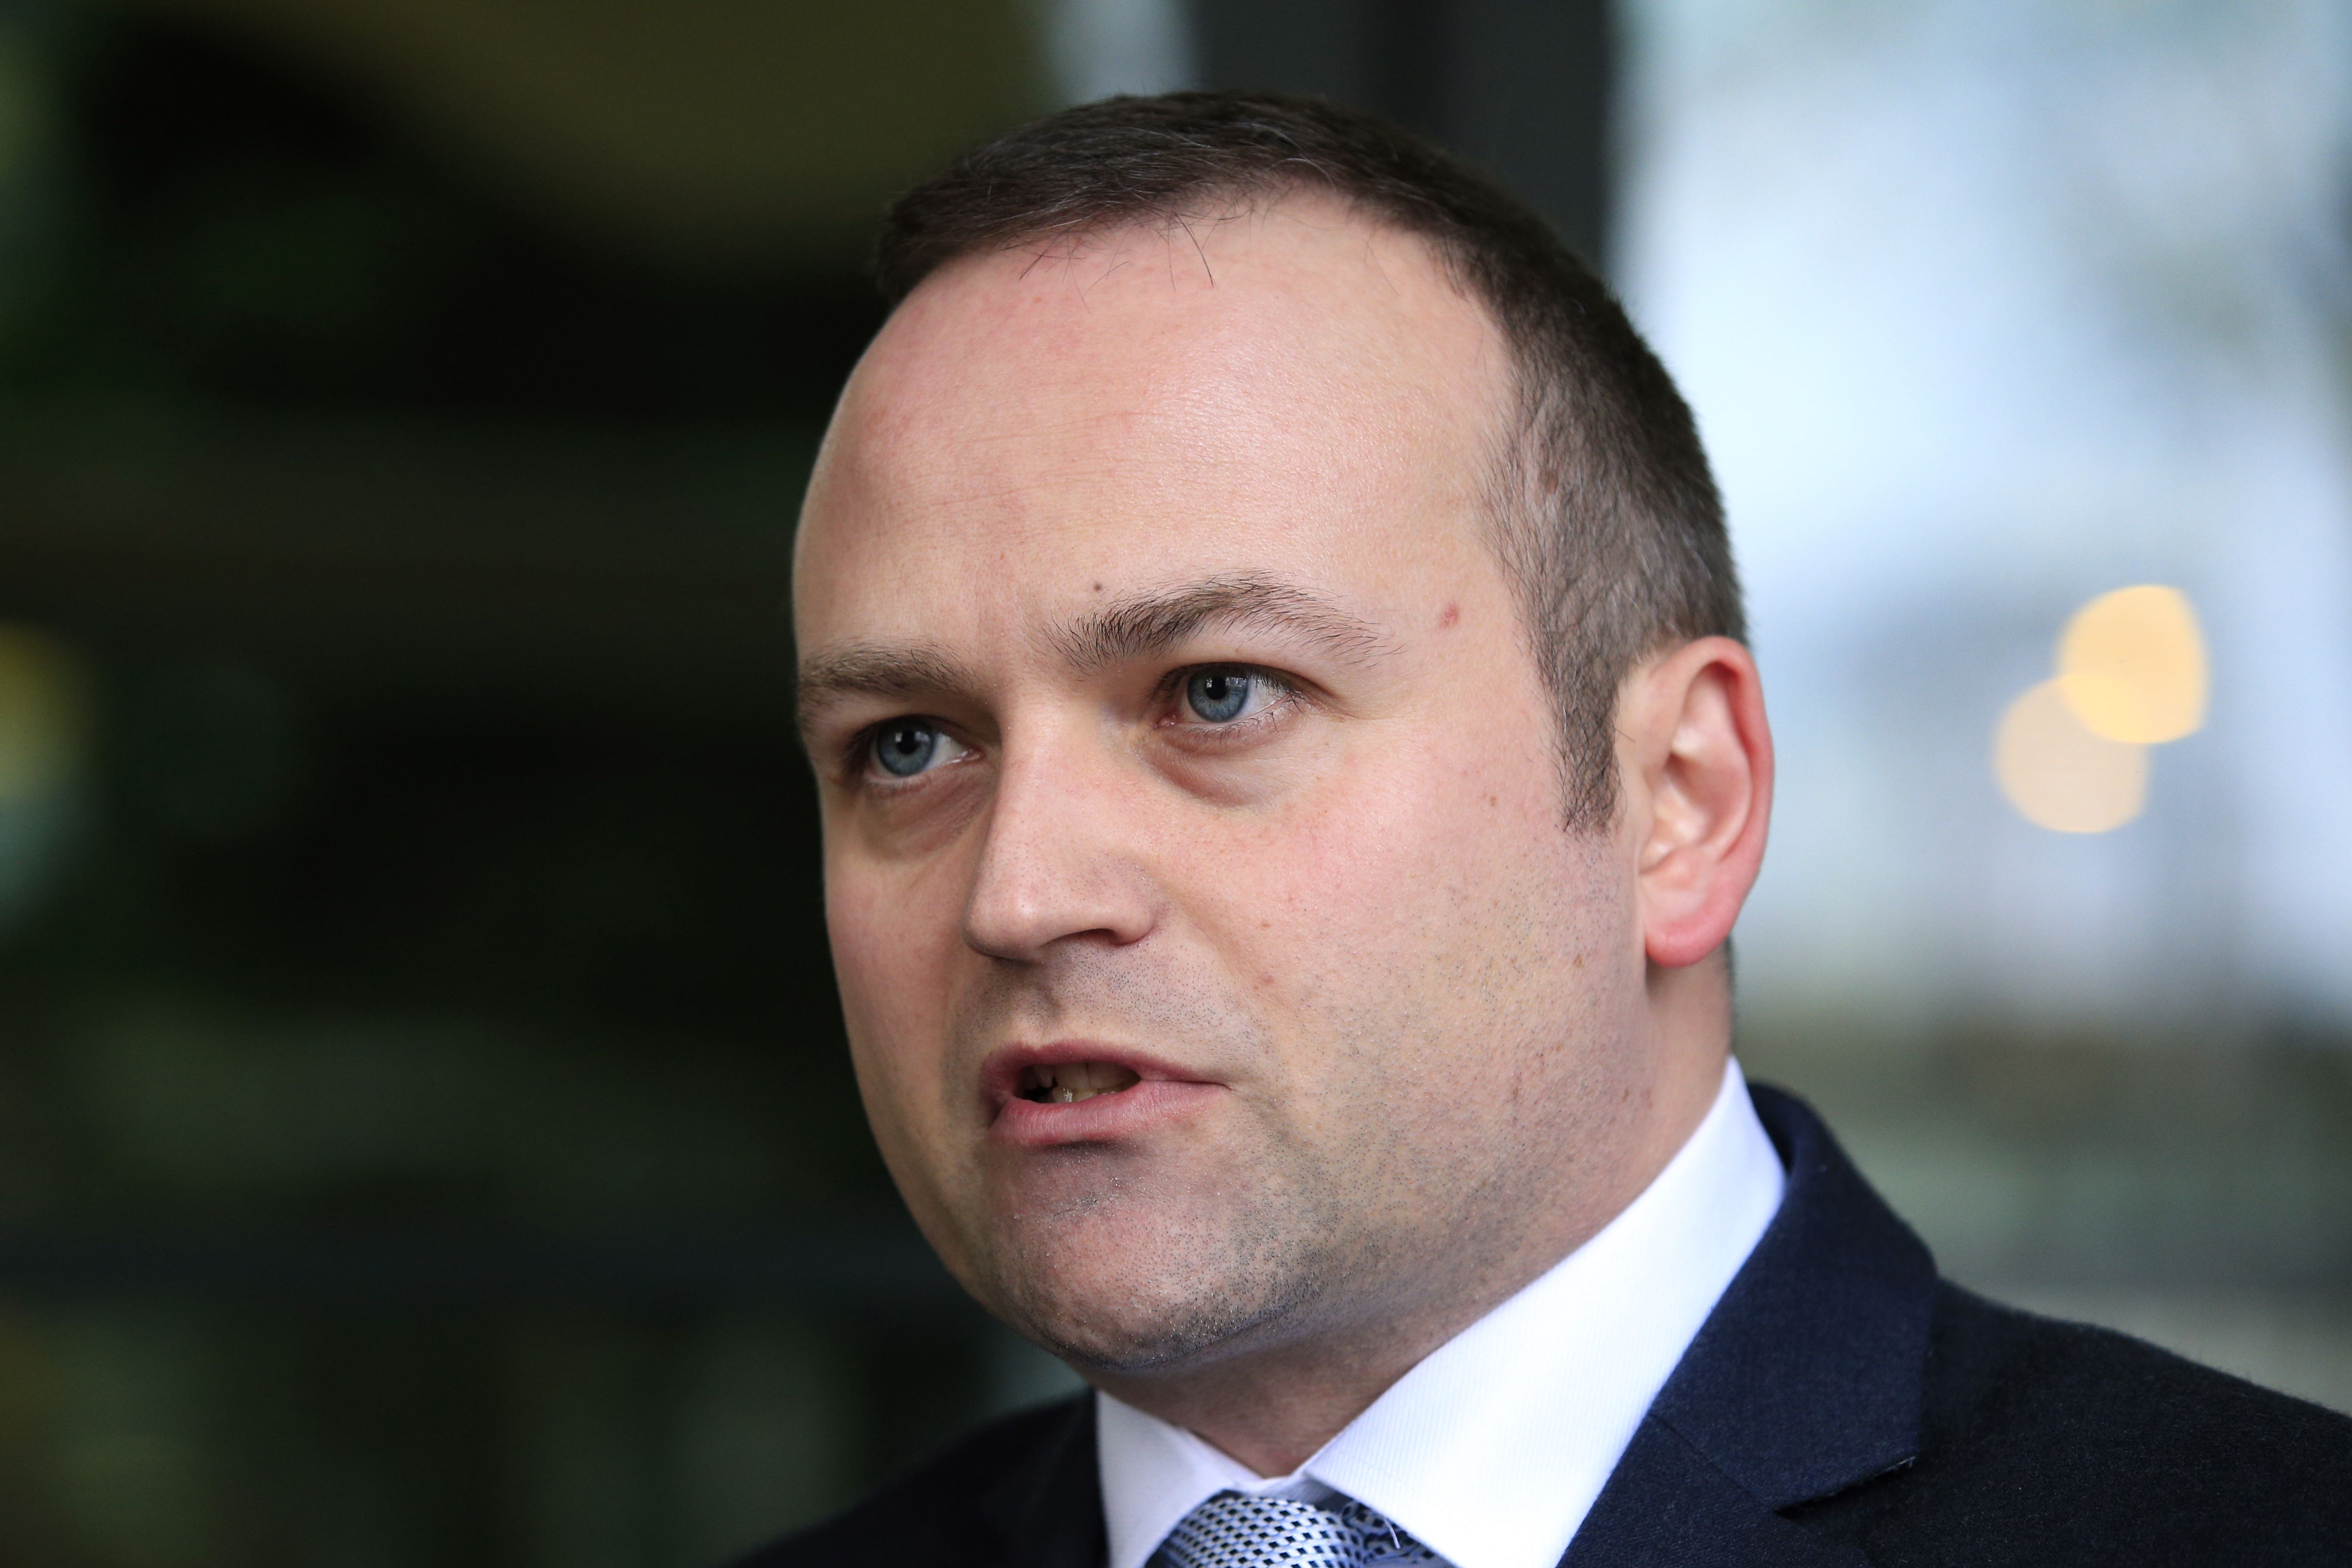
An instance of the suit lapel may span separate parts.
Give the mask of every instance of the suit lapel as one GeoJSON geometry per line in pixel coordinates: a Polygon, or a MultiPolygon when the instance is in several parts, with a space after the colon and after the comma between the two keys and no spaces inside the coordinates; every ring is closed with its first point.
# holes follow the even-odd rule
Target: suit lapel
{"type": "Polygon", "coordinates": [[[1916,1458],[1935,1273],[1927,1250],[1863,1181],[1818,1119],[1794,1098],[1762,1087],[1752,1090],[1758,1111],[1790,1172],[1780,1212],[1668,1380],[1563,1559],[1562,1568],[1631,1568],[1634,1564],[1861,1564],[1861,1553],[1825,1542],[1780,1516],[1781,1510],[1845,1489],[1916,1458]]]}
{"type": "MultiPolygon", "coordinates": [[[[1864,1183],[1817,1118],[1793,1097],[1757,1087],[1755,1105],[1790,1173],[1781,1209],[1659,1394],[1560,1563],[1567,1568],[1867,1568],[1859,1551],[1824,1541],[1782,1517],[1780,1510],[1843,1490],[1916,1458],[1935,1270],[1926,1248],[1864,1183]]],[[[971,1559],[1022,1568],[1099,1568],[1108,1553],[1097,1458],[1094,1399],[1072,1400],[1067,1417],[992,1498],[987,1510],[996,1552],[971,1559]]]]}
{"type": "Polygon", "coordinates": [[[1867,1560],[1853,1549],[1821,1540],[1769,1510],[1669,1426],[1652,1418],[1643,1423],[1563,1560],[1561,1568],[1672,1564],[1680,1568],[1860,1568],[1867,1560]]]}
{"type": "Polygon", "coordinates": [[[1108,1555],[1107,1531],[1101,1500],[1097,1449],[1095,1397],[1088,1392],[1070,1402],[1068,1417],[1006,1483],[996,1489],[986,1503],[986,1514],[1003,1550],[994,1561],[1012,1568],[1100,1568],[1108,1555]]]}

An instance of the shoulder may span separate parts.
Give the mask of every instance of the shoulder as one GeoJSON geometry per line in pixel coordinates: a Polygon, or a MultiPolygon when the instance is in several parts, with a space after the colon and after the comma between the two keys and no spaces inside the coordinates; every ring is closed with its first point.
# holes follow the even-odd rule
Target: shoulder
{"type": "Polygon", "coordinates": [[[1882,1561],[2037,1563],[2221,1562],[2289,1564],[2352,1562],[2352,1419],[2236,1379],[2117,1333],[2018,1312],[1947,1285],[1939,1288],[1930,1332],[1919,1455],[1911,1466],[1803,1511],[1882,1561]]]}
{"type": "Polygon", "coordinates": [[[859,1568],[866,1563],[892,1568],[991,1568],[1006,1559],[1001,1521],[1006,1514],[1007,1495],[1026,1491],[1070,1443],[1090,1436],[1090,1402],[1083,1396],[1008,1415],[973,1430],[836,1516],[761,1549],[734,1564],[734,1568],[859,1568]]]}

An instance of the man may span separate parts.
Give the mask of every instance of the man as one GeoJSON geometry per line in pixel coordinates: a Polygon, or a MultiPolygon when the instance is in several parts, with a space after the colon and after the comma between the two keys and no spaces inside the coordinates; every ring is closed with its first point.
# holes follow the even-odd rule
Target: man
{"type": "Polygon", "coordinates": [[[971,154],[893,208],[879,255],[894,312],[845,388],[806,500],[794,583],[803,727],[822,792],[829,925],[859,1081],[880,1147],[925,1236],[986,1307],[1078,1370],[1095,1392],[986,1428],[841,1518],[760,1554],[756,1564],[1051,1565],[1801,1563],[2352,1562],[2352,1424],[2111,1335],[2013,1314],[1951,1289],[1797,1101],[1746,1086],[1732,1060],[1728,934],[1763,854],[1773,753],[1716,494],[1687,410],[1608,294],[1511,198],[1391,129],[1330,106],[1256,96],[1180,95],[1073,109],[971,154]]]}

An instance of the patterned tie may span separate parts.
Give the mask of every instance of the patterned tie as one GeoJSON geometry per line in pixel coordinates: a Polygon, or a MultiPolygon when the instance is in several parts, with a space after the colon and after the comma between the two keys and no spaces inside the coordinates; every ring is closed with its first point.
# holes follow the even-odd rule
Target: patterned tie
{"type": "Polygon", "coordinates": [[[1339,1500],[1336,1508],[1227,1491],[1216,1494],[1192,1510],[1171,1532],[1155,1555],[1151,1568],[1364,1568],[1441,1563],[1435,1554],[1373,1510],[1351,1500],[1339,1500]]]}

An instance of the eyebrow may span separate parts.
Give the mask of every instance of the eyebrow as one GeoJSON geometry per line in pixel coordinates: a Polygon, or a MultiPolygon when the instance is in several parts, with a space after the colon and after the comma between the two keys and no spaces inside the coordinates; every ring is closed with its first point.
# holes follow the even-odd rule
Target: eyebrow
{"type": "Polygon", "coordinates": [[[1342,662],[1362,665],[1388,652],[1387,642],[1371,626],[1314,592],[1271,576],[1247,574],[1223,576],[1120,600],[1051,635],[1055,652],[1076,670],[1088,672],[1162,654],[1210,626],[1264,631],[1293,638],[1342,662]]]}
{"type": "Polygon", "coordinates": [[[967,692],[977,689],[978,681],[969,670],[935,647],[923,645],[901,647],[854,644],[804,658],[798,668],[795,698],[801,729],[805,735],[824,710],[856,696],[910,699],[946,692],[967,692]]]}
{"type": "MultiPolygon", "coordinates": [[[[1122,599],[1046,634],[1046,645],[1060,660],[1081,674],[1161,655],[1212,626],[1259,630],[1292,639],[1340,662],[1362,666],[1390,653],[1390,644],[1371,625],[1310,590],[1263,574],[1223,575],[1122,599]]],[[[974,693],[981,684],[973,672],[933,645],[854,644],[813,655],[799,667],[796,700],[805,734],[826,708],[859,696],[912,700],[933,695],[974,693]]]]}

